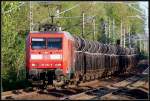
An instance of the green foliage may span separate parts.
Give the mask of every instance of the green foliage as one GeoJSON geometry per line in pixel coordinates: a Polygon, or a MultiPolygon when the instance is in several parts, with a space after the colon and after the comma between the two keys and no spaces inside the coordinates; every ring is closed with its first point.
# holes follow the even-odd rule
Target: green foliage
{"type": "Polygon", "coordinates": [[[142,50],[140,53],[139,59],[141,60],[146,59],[148,59],[149,54],[145,52],[142,50]]]}
{"type": "MultiPolygon", "coordinates": [[[[25,73],[20,73],[26,68],[24,68],[25,48],[25,33],[29,28],[28,29],[29,22],[27,16],[28,10],[29,10],[27,5],[22,5],[24,6],[19,7],[20,3],[18,2],[5,2],[7,1],[3,2],[2,3],[3,12],[2,17],[2,42],[2,69],[1,67],[2,73],[1,71],[2,76],[2,80],[3,90],[9,90],[8,87],[8,85],[10,89],[15,88],[18,83],[16,83],[21,81],[19,80],[24,80],[25,78],[25,73]],[[8,12],[9,11],[11,12],[8,12]],[[9,13],[6,13],[7,12],[9,13]]],[[[20,85],[21,87],[21,84],[20,85]]]]}

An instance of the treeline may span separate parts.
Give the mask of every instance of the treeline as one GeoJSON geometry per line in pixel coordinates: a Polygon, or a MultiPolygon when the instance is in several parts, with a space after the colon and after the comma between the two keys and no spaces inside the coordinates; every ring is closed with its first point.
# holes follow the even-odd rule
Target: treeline
{"type": "Polygon", "coordinates": [[[2,19],[2,25],[1,44],[1,51],[2,57],[1,68],[2,86],[1,86],[3,91],[8,90],[14,89],[26,86],[26,84],[24,84],[25,76],[25,43],[26,31],[29,30],[29,17],[28,19],[29,6],[26,4],[21,4],[18,2],[11,2],[3,1],[2,3],[1,1],[2,11],[2,15],[1,13],[2,19]]]}
{"type": "MultiPolygon", "coordinates": [[[[121,22],[122,24],[122,29],[124,29],[126,33],[127,36],[129,31],[128,28],[130,27],[131,36],[132,35],[139,33],[143,33],[143,22],[140,20],[136,18],[130,18],[127,16],[134,16],[138,14],[140,14],[139,13],[125,4],[116,4],[104,3],[100,3],[97,1],[96,3],[90,2],[56,2],[52,1],[52,3],[45,3],[33,2],[32,4],[33,20],[34,24],[39,24],[44,23],[51,22],[50,16],[55,15],[60,12],[67,10],[68,10],[67,12],[63,13],[56,17],[77,17],[75,18],[54,18],[54,23],[56,23],[60,25],[64,30],[69,32],[72,34],[77,35],[81,35],[83,29],[82,28],[83,19],[82,17],[84,12],[85,19],[84,17],[85,24],[83,37],[87,38],[88,39],[93,40],[94,27],[93,23],[95,18],[95,33],[94,40],[97,40],[104,43],[109,43],[107,42],[114,44],[117,39],[120,39],[121,36],[120,31],[121,22]],[[73,7],[76,5],[78,6],[74,8],[70,10],[69,11],[68,9],[73,7]],[[48,18],[50,19],[46,20],[44,20],[48,18]]],[[[9,1],[2,1],[1,3],[2,9],[2,13],[1,15],[2,19],[1,24],[2,22],[1,46],[2,52],[1,72],[2,78],[2,87],[3,91],[7,90],[16,89],[16,87],[24,87],[28,85],[29,84],[24,84],[25,76],[25,40],[27,33],[30,29],[30,9],[29,2],[9,1]]],[[[139,9],[140,9],[138,4],[136,4],[132,6],[134,6],[139,9]]],[[[39,27],[38,26],[34,26],[35,30],[39,27]]]]}
{"type": "MultiPolygon", "coordinates": [[[[33,16],[33,18],[35,23],[39,23],[40,21],[51,22],[51,20],[50,16],[55,15],[57,15],[57,11],[62,12],[66,10],[70,11],[63,13],[56,17],[75,17],[73,18],[54,18],[54,22],[59,24],[64,29],[72,33],[73,34],[81,35],[82,31],[82,24],[83,20],[82,16],[84,11],[84,33],[84,37],[92,40],[93,38],[94,29],[93,20],[95,20],[95,40],[101,41],[101,42],[105,43],[107,37],[111,43],[114,43],[116,39],[120,39],[121,35],[121,22],[122,24],[122,33],[125,33],[127,38],[129,32],[133,35],[144,32],[144,25],[143,27],[144,22],[136,17],[134,16],[139,15],[141,14],[135,10],[124,3],[120,4],[117,3],[117,4],[94,2],[58,2],[54,4],[38,3],[33,4],[34,6],[33,12],[35,12],[33,16]],[[75,6],[77,5],[78,6],[74,8],[70,10],[68,10],[71,8],[75,6]],[[50,19],[46,20],[45,19],[49,17],[49,18],[50,19]]],[[[131,5],[136,8],[141,10],[138,5],[138,4],[131,5]]],[[[127,39],[126,42],[128,41],[127,39]]]]}

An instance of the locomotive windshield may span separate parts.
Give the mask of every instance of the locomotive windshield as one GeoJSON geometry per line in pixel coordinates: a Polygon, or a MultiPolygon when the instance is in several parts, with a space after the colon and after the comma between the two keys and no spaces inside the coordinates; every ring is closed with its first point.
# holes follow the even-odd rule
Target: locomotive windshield
{"type": "Polygon", "coordinates": [[[41,49],[46,48],[46,39],[44,38],[32,38],[32,49],[41,49]]]}
{"type": "Polygon", "coordinates": [[[62,38],[32,38],[32,49],[47,49],[45,48],[50,49],[62,49],[62,38]]]}
{"type": "Polygon", "coordinates": [[[47,48],[50,49],[62,49],[62,38],[48,38],[47,41],[47,48]]]}

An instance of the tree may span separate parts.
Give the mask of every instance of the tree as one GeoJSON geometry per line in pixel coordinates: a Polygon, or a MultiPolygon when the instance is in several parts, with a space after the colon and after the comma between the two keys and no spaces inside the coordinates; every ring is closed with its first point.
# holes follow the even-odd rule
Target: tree
{"type": "Polygon", "coordinates": [[[3,1],[2,4],[3,13],[2,14],[2,73],[1,71],[2,77],[2,81],[4,88],[2,89],[6,90],[7,89],[6,86],[9,85],[13,85],[9,88],[13,87],[12,88],[16,86],[15,84],[19,78],[24,78],[23,75],[19,75],[19,70],[25,69],[24,68],[24,61],[25,55],[24,57],[25,41],[25,33],[29,28],[28,29],[29,22],[27,16],[28,11],[28,7],[27,4],[20,6],[20,3],[18,2],[11,2],[3,1]]]}

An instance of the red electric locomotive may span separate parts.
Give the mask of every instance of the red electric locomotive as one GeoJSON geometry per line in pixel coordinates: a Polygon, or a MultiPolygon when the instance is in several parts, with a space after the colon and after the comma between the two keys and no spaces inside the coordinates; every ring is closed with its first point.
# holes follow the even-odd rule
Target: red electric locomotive
{"type": "Polygon", "coordinates": [[[74,72],[74,61],[75,63],[74,56],[74,49],[75,51],[74,43],[74,39],[70,34],[70,33],[63,31],[57,31],[37,32],[33,31],[29,33],[26,39],[26,71],[27,71],[26,75],[29,80],[32,80],[32,83],[36,82],[37,83],[43,84],[47,83],[49,84],[53,84],[56,82],[60,82],[64,84],[64,82],[71,78],[74,72]]]}

